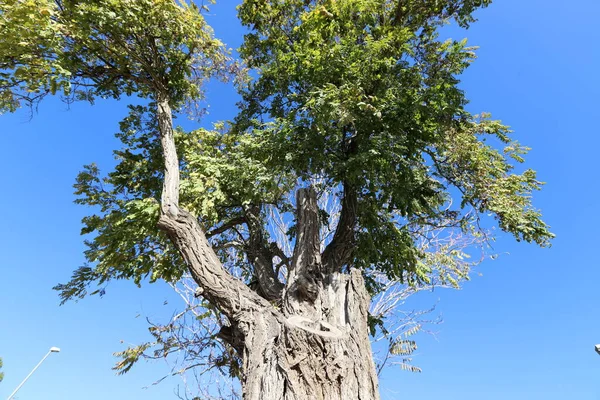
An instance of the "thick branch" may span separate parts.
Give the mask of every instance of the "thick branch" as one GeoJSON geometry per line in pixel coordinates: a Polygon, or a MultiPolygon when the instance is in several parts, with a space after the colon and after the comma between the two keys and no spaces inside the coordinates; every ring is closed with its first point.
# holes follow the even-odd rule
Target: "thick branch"
{"type": "Polygon", "coordinates": [[[184,210],[179,208],[178,200],[179,196],[179,163],[176,151],[173,130],[171,110],[168,97],[157,95],[157,115],[165,168],[159,225],[168,235],[185,260],[192,277],[203,291],[202,295],[233,321],[238,321],[242,318],[249,322],[248,318],[257,312],[266,313],[273,308],[270,304],[225,270],[207,239],[198,222],[196,217],[184,210]]]}
{"type": "Polygon", "coordinates": [[[169,237],[184,258],[194,281],[203,289],[202,295],[233,321],[238,321],[242,312],[264,312],[273,308],[268,302],[226,271],[202,231],[195,216],[182,209],[178,209],[177,216],[162,214],[159,220],[159,226],[166,231],[169,237]]]}
{"type": "Polygon", "coordinates": [[[344,193],[340,218],[336,230],[332,240],[323,252],[322,259],[324,268],[328,273],[341,271],[342,267],[351,261],[352,253],[354,246],[355,232],[357,220],[357,196],[356,192],[348,183],[344,183],[343,187],[344,193]]]}
{"type": "Polygon", "coordinates": [[[165,166],[163,187],[161,201],[161,213],[177,217],[179,202],[179,182],[180,182],[178,157],[175,145],[172,118],[172,113],[167,96],[158,96],[157,101],[157,115],[163,153],[163,157],[165,166]]]}
{"type": "Polygon", "coordinates": [[[323,274],[321,262],[319,230],[320,226],[316,193],[313,187],[300,189],[297,192],[297,226],[296,242],[291,266],[286,287],[286,296],[287,312],[292,313],[297,313],[304,309],[301,303],[305,302],[314,303],[319,293],[319,283],[323,278],[323,274]]]}
{"type": "Polygon", "coordinates": [[[248,257],[254,268],[255,274],[263,294],[269,300],[280,300],[283,289],[283,285],[278,279],[273,264],[273,256],[266,240],[262,223],[260,216],[260,206],[248,206],[244,208],[245,216],[250,234],[247,253],[248,257]]]}

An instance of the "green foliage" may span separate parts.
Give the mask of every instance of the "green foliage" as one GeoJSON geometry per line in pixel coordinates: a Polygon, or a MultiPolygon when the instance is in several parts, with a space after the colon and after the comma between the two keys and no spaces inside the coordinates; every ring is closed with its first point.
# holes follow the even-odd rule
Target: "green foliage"
{"type": "Polygon", "coordinates": [[[142,355],[148,348],[151,345],[147,344],[144,344],[139,346],[131,347],[121,352],[114,353],[114,355],[122,359],[113,369],[117,370],[119,375],[127,373],[139,359],[142,355]]]}
{"type": "Polygon", "coordinates": [[[543,183],[537,180],[535,171],[528,169],[520,174],[513,173],[514,166],[511,162],[523,163],[525,155],[530,149],[510,140],[508,128],[497,121],[490,120],[488,114],[465,123],[457,129],[447,131],[444,137],[444,141],[439,143],[435,153],[430,152],[437,168],[436,174],[461,191],[462,197],[461,207],[469,205],[479,212],[492,212],[503,230],[512,233],[517,239],[535,243],[546,247],[553,235],[549,234],[547,225],[542,221],[540,212],[531,206],[531,193],[540,189],[543,183]],[[505,145],[501,152],[485,142],[490,136],[497,139],[505,145]]]}
{"type": "MultiPolygon", "coordinates": [[[[3,379],[4,377],[4,372],[0,372],[0,383],[3,379]]],[[[3,364],[1,357],[0,360],[0,368],[2,368],[3,364]]]]}
{"type": "Polygon", "coordinates": [[[69,93],[70,89],[69,78],[72,74],[57,61],[61,54],[61,42],[60,27],[54,22],[55,6],[51,1],[26,0],[3,0],[0,4],[0,35],[3,39],[0,43],[0,112],[9,111],[14,111],[23,99],[37,100],[46,93],[69,93]]]}
{"type": "MultiPolygon", "coordinates": [[[[102,178],[96,164],[89,165],[79,174],[75,185],[76,203],[94,207],[95,213],[83,219],[82,235],[94,233],[93,239],[84,241],[87,247],[85,258],[93,267],[86,265],[76,270],[70,282],[55,287],[61,294],[62,301],[84,297],[87,293],[86,286],[95,281],[101,288],[112,279],[132,279],[138,286],[144,277],[154,281],[159,278],[169,281],[177,280],[183,270],[183,263],[178,253],[170,246],[167,238],[156,226],[162,174],[161,145],[154,140],[156,136],[156,123],[154,118],[147,118],[147,107],[132,106],[130,115],[121,124],[121,132],[116,136],[124,143],[124,149],[115,151],[115,157],[120,161],[113,172],[102,178]]],[[[99,290],[91,292],[97,294],[99,290]]]]}
{"type": "Polygon", "coordinates": [[[267,164],[292,170],[304,181],[324,176],[330,190],[335,191],[343,184],[352,188],[358,198],[358,226],[353,265],[367,271],[371,268],[384,271],[391,277],[414,283],[427,283],[429,269],[423,261],[425,255],[415,247],[415,232],[419,226],[459,226],[467,233],[475,232],[480,214],[491,213],[498,219],[500,227],[520,239],[546,245],[552,236],[531,203],[531,192],[541,188],[532,171],[514,175],[510,159],[520,162],[525,149],[510,143],[503,155],[478,139],[482,135],[492,135],[508,142],[507,128],[498,123],[473,117],[463,108],[468,101],[458,86],[458,76],[475,59],[474,48],[467,46],[466,41],[440,40],[438,27],[453,20],[463,27],[474,21],[472,14],[477,8],[488,5],[489,1],[389,1],[385,0],[313,1],[288,0],[269,4],[253,0],[245,0],[239,9],[240,18],[250,29],[240,53],[248,65],[258,71],[258,77],[245,89],[243,109],[237,120],[237,129],[268,133],[270,139],[264,146],[267,164]],[[448,210],[452,191],[458,189],[462,195],[460,207],[448,210]]]}
{"type": "Polygon", "coordinates": [[[408,338],[421,331],[422,327],[418,324],[407,330],[400,336],[390,340],[388,353],[392,356],[399,356],[401,361],[393,363],[400,366],[401,369],[407,371],[421,373],[422,369],[412,364],[412,358],[410,357],[418,348],[416,341],[408,338]]]}
{"type": "MultiPolygon", "coordinates": [[[[519,239],[547,246],[552,235],[531,204],[531,193],[542,186],[532,170],[514,174],[512,162],[522,162],[527,149],[510,141],[508,128],[496,121],[471,116],[464,108],[467,101],[458,86],[458,76],[476,56],[463,41],[439,40],[438,28],[452,19],[465,26],[472,21],[472,11],[488,2],[440,2],[414,1],[401,4],[378,0],[308,2],[293,0],[265,4],[247,0],[238,8],[242,22],[251,28],[240,51],[244,60],[259,76],[244,89],[240,115],[232,126],[223,123],[211,130],[177,131],[176,139],[181,161],[181,204],[197,215],[208,232],[237,218],[246,204],[272,204],[284,213],[291,209],[286,197],[298,184],[324,178],[321,190],[335,192],[344,184],[358,197],[356,236],[352,265],[366,271],[383,271],[388,277],[414,284],[430,284],[434,270],[436,280],[454,285],[468,274],[468,264],[460,261],[467,253],[444,251],[432,253],[415,244],[423,227],[456,228],[469,235],[478,235],[480,216],[490,213],[496,217],[501,228],[519,239]],[[502,152],[483,140],[491,136],[506,145],[502,152]],[[451,207],[452,192],[458,190],[461,195],[459,207],[451,207]]],[[[93,164],[80,173],[76,187],[77,203],[94,206],[99,212],[84,219],[82,233],[95,235],[87,243],[86,258],[89,264],[77,270],[69,284],[57,286],[65,300],[87,295],[86,285],[95,281],[102,286],[111,279],[133,279],[138,285],[144,278],[177,281],[184,269],[182,259],[155,225],[158,214],[162,167],[154,115],[147,108],[135,107],[121,125],[122,150],[114,152],[120,164],[104,179],[93,164]]],[[[181,67],[188,47],[205,45],[216,52],[220,47],[197,12],[183,4],[166,1],[137,0],[126,4],[121,1],[67,2],[59,20],[74,24],[78,39],[69,42],[73,52],[62,61],[87,68],[101,62],[101,38],[107,35],[121,56],[110,63],[119,68],[107,74],[94,87],[96,94],[145,93],[156,89],[138,52],[159,41],[162,47],[155,51],[167,68],[152,71],[168,81],[173,99],[198,95],[189,88],[191,63],[181,67]],[[146,6],[155,10],[139,25],[131,23],[146,6]],[[177,22],[158,32],[167,16],[177,22]],[[125,79],[131,73],[136,79],[125,79]]],[[[218,247],[234,238],[228,229],[211,239],[218,247]]],[[[209,53],[202,56],[216,69],[220,58],[209,53]]],[[[252,270],[243,256],[235,263],[245,271],[252,270]]],[[[378,286],[367,279],[374,294],[378,286]]],[[[228,253],[218,250],[224,261],[228,253]]]]}
{"type": "Polygon", "coordinates": [[[200,84],[214,74],[226,74],[227,55],[221,43],[215,39],[196,5],[184,0],[25,0],[5,0],[0,5],[0,35],[4,38],[0,46],[0,111],[14,111],[20,104],[35,103],[48,94],[62,93],[69,100],[92,100],[97,96],[119,98],[122,94],[154,98],[159,94],[169,99],[173,106],[181,106],[186,100],[196,100],[201,97],[200,84]]]}
{"type": "MultiPolygon", "coordinates": [[[[411,284],[428,283],[432,263],[446,263],[447,259],[434,260],[414,244],[420,226],[458,226],[466,233],[476,233],[480,214],[494,214],[501,228],[519,239],[547,245],[552,235],[531,203],[531,193],[542,186],[532,170],[514,174],[512,162],[522,162],[527,149],[509,141],[507,128],[500,123],[471,116],[464,108],[467,101],[457,78],[476,56],[465,40],[440,40],[439,27],[453,21],[465,27],[474,21],[473,11],[490,3],[486,0],[406,1],[374,0],[320,1],[288,0],[269,2],[246,0],[239,6],[240,21],[250,28],[240,52],[243,60],[258,76],[244,88],[240,114],[233,125],[176,134],[182,161],[182,204],[197,215],[208,230],[238,217],[246,204],[273,204],[285,213],[291,209],[285,197],[296,185],[322,178],[322,190],[334,192],[345,186],[358,199],[353,267],[376,270],[411,284]],[[483,136],[492,136],[505,143],[504,153],[484,143],[483,136]],[[461,193],[460,207],[448,209],[455,189],[461,193]]],[[[136,95],[153,99],[166,96],[176,108],[201,97],[200,84],[209,77],[231,73],[223,45],[215,39],[196,5],[182,0],[45,0],[41,2],[8,0],[0,7],[0,34],[7,39],[0,45],[0,109],[13,110],[24,101],[33,103],[45,95],[61,92],[69,99],[136,95]]],[[[76,188],[80,203],[96,207],[97,213],[84,219],[83,234],[95,234],[87,243],[86,260],[95,267],[80,267],[70,284],[58,287],[66,299],[86,295],[85,282],[132,278],[138,285],[143,278],[177,280],[183,269],[179,256],[156,227],[162,170],[154,117],[138,106],[122,124],[119,136],[125,147],[116,153],[120,165],[104,179],[93,164],[80,174],[76,188]]],[[[214,239],[218,244],[230,239],[226,234],[214,239]]]]}

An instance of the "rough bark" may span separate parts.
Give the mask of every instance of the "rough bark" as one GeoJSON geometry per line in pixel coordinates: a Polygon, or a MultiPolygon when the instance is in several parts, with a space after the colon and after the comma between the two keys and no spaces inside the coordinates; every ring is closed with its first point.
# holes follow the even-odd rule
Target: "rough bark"
{"type": "Polygon", "coordinates": [[[324,278],[321,261],[319,233],[320,222],[319,224],[317,198],[314,188],[298,189],[296,199],[297,214],[296,229],[296,241],[291,268],[289,269],[284,298],[286,313],[301,315],[310,318],[318,317],[318,307],[317,302],[324,278]]]}
{"type": "Polygon", "coordinates": [[[372,358],[367,326],[367,313],[370,300],[364,288],[364,283],[360,271],[354,270],[349,274],[334,273],[326,278],[326,290],[322,294],[321,320],[315,320],[292,314],[282,323],[261,317],[254,328],[247,334],[243,365],[245,374],[243,380],[243,394],[245,400],[374,400],[379,399],[377,378],[372,358]]]}
{"type": "Polygon", "coordinates": [[[171,109],[169,104],[168,97],[157,96],[157,114],[165,167],[163,189],[161,201],[161,214],[159,220],[159,227],[166,231],[170,238],[185,260],[192,276],[201,289],[202,295],[206,298],[232,320],[240,319],[243,313],[254,312],[260,307],[271,308],[269,303],[251,290],[240,281],[236,279],[224,269],[201,228],[196,218],[188,212],[179,208],[178,200],[179,194],[179,163],[174,140],[171,109]]]}
{"type": "MultiPolygon", "coordinates": [[[[163,188],[159,226],[166,232],[185,260],[192,276],[199,286],[198,292],[230,319],[231,325],[222,333],[221,338],[230,342],[242,358],[243,369],[242,382],[244,400],[374,400],[379,398],[377,378],[368,335],[367,320],[369,300],[361,273],[354,269],[348,274],[324,271],[319,250],[319,224],[315,190],[311,188],[298,191],[298,232],[294,255],[285,289],[278,288],[269,296],[282,296],[283,305],[281,309],[252,290],[224,269],[201,228],[195,216],[180,208],[178,202],[179,180],[178,160],[174,142],[171,114],[168,99],[157,96],[157,109],[165,167],[165,179],[163,188]]],[[[262,258],[268,250],[262,237],[253,238],[262,258]]],[[[272,258],[263,262],[273,269],[272,258]]]]}
{"type": "Polygon", "coordinates": [[[352,270],[350,274],[343,274],[338,272],[326,273],[321,263],[317,198],[313,188],[299,190],[297,194],[297,230],[295,250],[284,294],[284,324],[279,320],[269,322],[266,318],[247,336],[246,349],[244,356],[244,399],[284,399],[288,400],[321,399],[358,399],[367,400],[378,399],[378,384],[371,351],[367,321],[370,300],[360,271],[352,270]]]}
{"type": "Polygon", "coordinates": [[[175,145],[172,118],[172,113],[168,97],[164,96],[158,96],[157,103],[157,116],[164,163],[164,177],[163,188],[161,198],[161,213],[176,216],[179,203],[179,184],[180,180],[179,169],[179,161],[175,145]]]}

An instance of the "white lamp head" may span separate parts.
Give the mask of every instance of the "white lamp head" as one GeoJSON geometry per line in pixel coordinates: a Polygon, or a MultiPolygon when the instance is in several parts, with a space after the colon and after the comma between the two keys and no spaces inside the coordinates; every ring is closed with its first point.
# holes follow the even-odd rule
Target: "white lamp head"
{"type": "Polygon", "coordinates": [[[600,353],[600,344],[596,344],[598,345],[595,345],[595,350],[599,355],[600,353]]]}
{"type": "Polygon", "coordinates": [[[60,352],[60,348],[56,347],[51,347],[50,350],[50,352],[56,352],[56,353],[60,352]]]}

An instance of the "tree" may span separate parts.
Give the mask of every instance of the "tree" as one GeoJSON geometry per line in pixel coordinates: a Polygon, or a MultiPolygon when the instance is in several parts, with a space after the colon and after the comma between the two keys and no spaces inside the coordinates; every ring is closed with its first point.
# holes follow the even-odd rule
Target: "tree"
{"type": "MultiPolygon", "coordinates": [[[[4,377],[4,372],[0,372],[0,383],[3,379],[4,377]]],[[[3,364],[1,357],[0,360],[0,368],[2,368],[3,364]]]]}
{"type": "MultiPolygon", "coordinates": [[[[475,57],[465,41],[439,40],[438,29],[450,21],[467,28],[475,10],[488,5],[490,0],[401,1],[379,0],[284,0],[276,2],[245,0],[239,7],[240,20],[250,29],[240,53],[248,74],[233,61],[202,18],[202,8],[182,0],[5,0],[0,7],[0,33],[5,39],[0,46],[0,108],[11,111],[24,104],[36,105],[45,95],[60,93],[69,101],[136,94],[148,103],[132,107],[118,134],[125,148],[116,152],[120,162],[114,171],[103,177],[95,165],[88,165],[76,181],[77,202],[95,207],[95,214],[84,219],[83,234],[93,234],[85,254],[89,264],[76,270],[70,282],[57,286],[63,301],[84,297],[93,283],[98,294],[111,279],[178,281],[186,272],[198,286],[195,291],[215,329],[203,344],[209,363],[240,378],[244,399],[376,399],[380,395],[368,334],[385,329],[380,315],[369,315],[369,294],[377,296],[385,282],[400,282],[416,288],[437,281],[451,284],[467,272],[464,248],[424,247],[442,232],[480,239],[486,233],[481,224],[491,214],[501,229],[521,240],[547,246],[552,235],[531,202],[531,193],[542,186],[532,169],[516,174],[513,163],[520,163],[528,149],[511,140],[507,127],[485,115],[474,116],[465,111],[466,97],[458,87],[458,77],[475,57]],[[243,100],[236,120],[189,132],[174,128],[172,115],[194,108],[202,97],[201,83],[212,77],[230,77],[236,73],[243,100]],[[339,215],[330,215],[320,203],[328,193],[339,200],[339,215]],[[291,249],[280,248],[281,221],[292,223],[286,233],[291,249]],[[210,349],[221,346],[211,360],[210,349]]],[[[121,368],[127,371],[145,349],[126,350],[121,368]]],[[[411,342],[395,341],[389,347],[399,354],[410,352],[411,342]]],[[[178,346],[168,340],[159,342],[167,353],[178,346]]]]}

